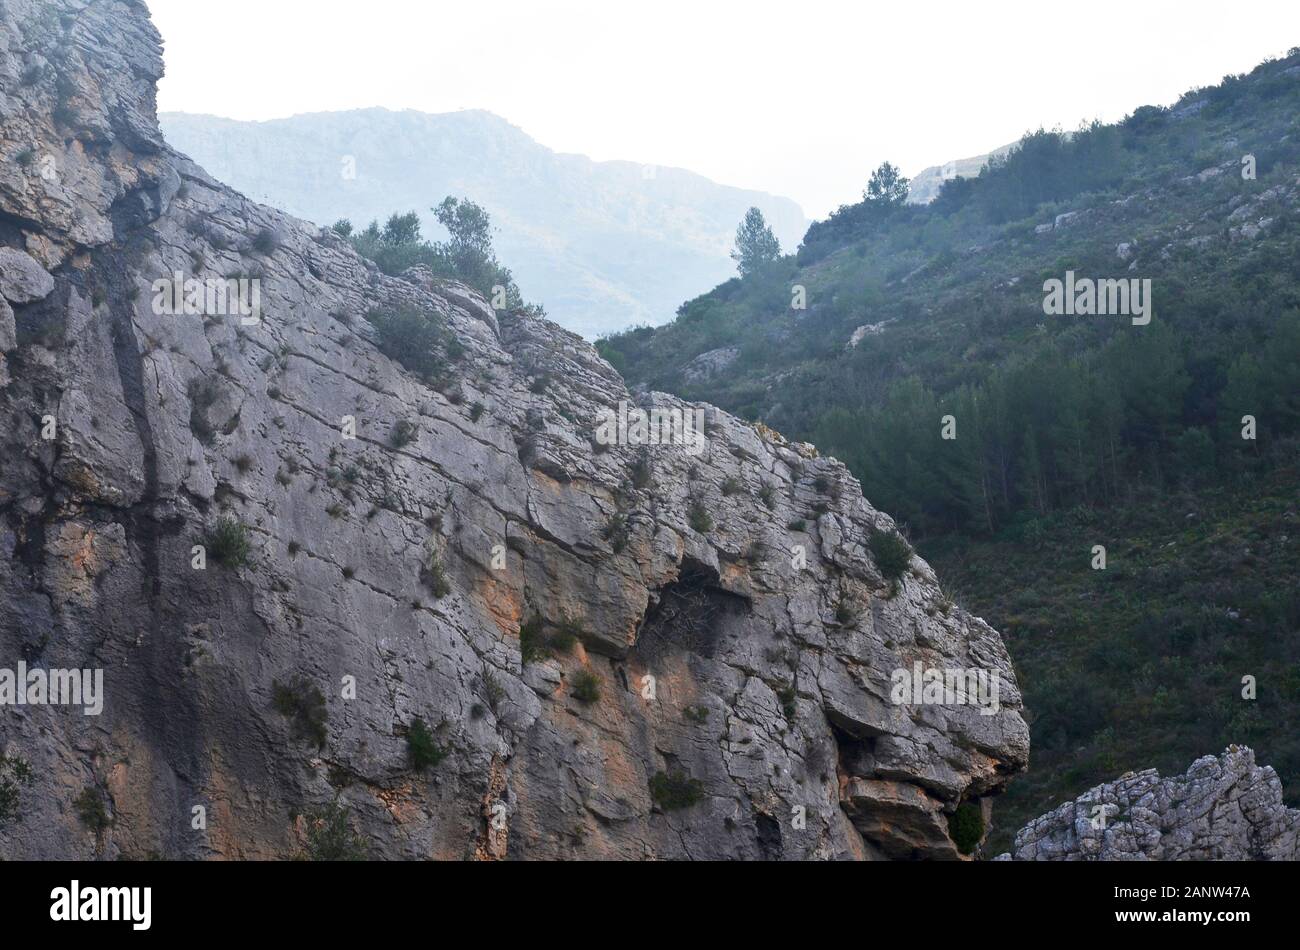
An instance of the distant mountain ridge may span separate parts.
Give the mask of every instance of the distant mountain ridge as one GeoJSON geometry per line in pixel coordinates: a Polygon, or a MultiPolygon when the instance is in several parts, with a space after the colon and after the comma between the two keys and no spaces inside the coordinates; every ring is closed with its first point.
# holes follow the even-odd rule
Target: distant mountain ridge
{"type": "Polygon", "coordinates": [[[670,318],[680,303],[732,276],[735,268],[728,255],[737,225],[750,205],[760,207],[786,250],[794,250],[808,223],[793,200],[718,184],[686,170],[618,161],[597,162],[583,156],[553,152],[498,115],[477,110],[438,114],[372,108],[255,122],[184,113],[163,113],[159,120],[166,139],[234,188],[322,225],[346,216],[359,226],[397,211],[418,210],[428,237],[442,236],[429,208],[448,194],[473,198],[492,214],[499,258],[511,268],[526,298],[542,303],[557,323],[589,337],[643,323],[658,324],[670,318]]]}

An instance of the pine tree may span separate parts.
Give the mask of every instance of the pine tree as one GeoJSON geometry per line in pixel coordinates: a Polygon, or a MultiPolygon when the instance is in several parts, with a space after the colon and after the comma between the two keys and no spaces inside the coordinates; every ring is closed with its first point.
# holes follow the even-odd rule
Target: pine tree
{"type": "Polygon", "coordinates": [[[909,193],[909,180],[901,175],[900,170],[887,160],[873,172],[863,196],[869,202],[882,202],[887,205],[898,205],[905,201],[909,193]]]}
{"type": "Polygon", "coordinates": [[[751,207],[737,229],[734,248],[730,256],[738,263],[738,270],[742,278],[754,273],[780,256],[779,242],[766,222],[762,212],[756,207],[751,207]]]}

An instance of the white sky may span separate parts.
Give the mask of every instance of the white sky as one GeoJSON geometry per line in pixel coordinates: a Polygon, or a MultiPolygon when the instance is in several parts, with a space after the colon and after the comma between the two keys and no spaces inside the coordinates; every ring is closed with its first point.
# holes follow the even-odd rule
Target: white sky
{"type": "Polygon", "coordinates": [[[1142,103],[1166,104],[1193,86],[1210,84],[1300,43],[1300,4],[1294,0],[1127,0],[881,3],[868,0],[596,0],[363,0],[147,0],[166,45],[166,76],[160,85],[159,109],[258,119],[371,106],[441,112],[477,107],[498,113],[552,149],[689,169],[721,182],[790,196],[813,218],[858,198],[872,167],[889,158],[910,174],[930,165],[987,151],[1039,126],[1073,128],[1086,119],[1116,120],[1142,103]]]}

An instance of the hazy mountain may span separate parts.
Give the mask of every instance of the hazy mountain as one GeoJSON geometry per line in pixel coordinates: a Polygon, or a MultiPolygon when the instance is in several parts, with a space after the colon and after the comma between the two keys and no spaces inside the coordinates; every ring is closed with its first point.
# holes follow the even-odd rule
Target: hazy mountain
{"type": "Polygon", "coordinates": [[[588,337],[640,323],[663,323],[683,301],[733,275],[734,265],[728,255],[737,225],[750,205],[761,208],[786,250],[793,250],[807,225],[799,205],[788,199],[721,185],[688,171],[622,161],[596,162],[583,156],[553,152],[498,116],[481,110],[438,114],[377,109],[310,114],[263,122],[243,122],[205,115],[163,113],[160,122],[166,139],[231,186],[298,216],[326,225],[343,216],[358,224],[414,208],[424,217],[426,236],[443,236],[428,209],[448,194],[469,197],[488,208],[497,229],[497,256],[512,269],[526,298],[543,303],[555,321],[588,337]]]}

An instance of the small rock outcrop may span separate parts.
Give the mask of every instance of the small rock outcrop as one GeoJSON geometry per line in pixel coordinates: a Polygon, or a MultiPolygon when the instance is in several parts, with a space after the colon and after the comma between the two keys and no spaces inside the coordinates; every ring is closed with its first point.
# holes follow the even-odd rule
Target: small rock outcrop
{"type": "Polygon", "coordinates": [[[163,71],[159,39],[142,4],[128,0],[0,0],[0,151],[24,160],[0,162],[0,337],[6,364],[0,396],[0,669],[103,671],[102,712],[48,703],[0,707],[0,751],[32,766],[17,814],[0,823],[0,856],[7,858],[283,858],[310,852],[323,808],[348,823],[357,852],[377,858],[960,858],[977,844],[996,793],[1028,760],[1028,735],[1014,673],[998,632],[947,601],[930,566],[905,553],[886,571],[872,549],[894,523],[867,503],[845,467],[767,429],[657,392],[636,396],[584,340],[524,311],[496,312],[473,290],[416,268],[399,278],[382,273],[335,233],[246,200],[166,145],[154,119],[154,84],[163,71]],[[981,671],[998,689],[995,706],[891,700],[891,673],[914,667],[981,671]],[[668,419],[703,418],[702,438],[669,444],[601,440],[599,419],[644,410],[668,419]],[[421,330],[405,348],[383,338],[376,314],[418,314],[421,330]],[[954,840],[949,819],[978,812],[981,818],[954,840]],[[232,308],[233,296],[255,286],[256,307],[232,308]]]}
{"type": "Polygon", "coordinates": [[[1221,755],[1200,757],[1183,775],[1161,778],[1154,769],[1127,774],[1114,782],[1103,784],[1028,824],[1016,836],[1012,853],[1000,855],[997,860],[1295,860],[1300,856],[1300,810],[1286,808],[1279,779],[1273,768],[1257,766],[1252,749],[1232,745],[1221,755]]]}

